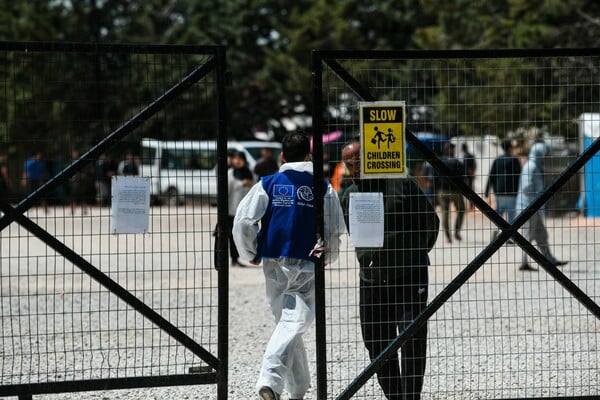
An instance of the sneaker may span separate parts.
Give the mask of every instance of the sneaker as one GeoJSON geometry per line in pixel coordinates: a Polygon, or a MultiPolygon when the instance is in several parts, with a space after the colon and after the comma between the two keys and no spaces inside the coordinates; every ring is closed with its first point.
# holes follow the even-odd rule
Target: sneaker
{"type": "Polygon", "coordinates": [[[534,268],[527,263],[524,263],[519,266],[519,270],[526,271],[539,271],[535,268],[534,268]]]}
{"type": "Polygon", "coordinates": [[[262,400],[280,400],[280,395],[275,392],[272,388],[265,386],[264,386],[260,388],[258,393],[262,400]]]}
{"type": "Polygon", "coordinates": [[[553,261],[554,266],[559,267],[559,266],[563,266],[569,263],[567,262],[569,261],[562,261],[557,260],[553,261]]]}

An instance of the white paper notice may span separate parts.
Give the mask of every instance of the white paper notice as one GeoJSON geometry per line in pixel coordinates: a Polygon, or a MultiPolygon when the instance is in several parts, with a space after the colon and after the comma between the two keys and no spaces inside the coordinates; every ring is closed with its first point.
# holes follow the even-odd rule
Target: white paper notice
{"type": "Polygon", "coordinates": [[[384,214],[383,193],[358,193],[354,192],[350,193],[349,210],[349,230],[351,244],[356,247],[382,247],[384,236],[384,214]]]}
{"type": "Polygon", "coordinates": [[[150,191],[150,181],[148,177],[125,176],[114,176],[112,179],[112,196],[111,233],[144,233],[148,231],[149,223],[150,191]]]}

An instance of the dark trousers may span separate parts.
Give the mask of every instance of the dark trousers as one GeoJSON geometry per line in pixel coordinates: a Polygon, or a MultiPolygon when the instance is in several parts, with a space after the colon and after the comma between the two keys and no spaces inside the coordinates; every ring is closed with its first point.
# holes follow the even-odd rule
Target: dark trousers
{"type": "MultiPolygon", "coordinates": [[[[231,258],[231,262],[238,262],[239,254],[236,246],[234,242],[232,232],[234,220],[234,216],[228,216],[228,217],[223,228],[223,234],[225,237],[225,233],[228,232],[229,242],[229,251],[231,258]]],[[[217,250],[219,247],[219,242],[222,238],[218,233],[218,225],[214,230],[213,236],[215,236],[214,251],[214,265],[217,266],[217,250]]]]}
{"type": "Polygon", "coordinates": [[[233,237],[232,232],[234,221],[235,216],[228,216],[228,220],[227,221],[228,225],[227,228],[229,232],[229,250],[232,262],[237,262],[239,258],[239,253],[235,244],[233,237]]]}
{"type": "MultiPolygon", "coordinates": [[[[376,358],[416,317],[426,305],[428,292],[428,284],[427,267],[417,268],[414,274],[407,276],[403,283],[379,284],[370,283],[360,280],[360,312],[362,336],[366,347],[372,360],[376,358]]],[[[400,354],[400,361],[397,353],[391,356],[377,373],[378,381],[388,400],[398,400],[419,399],[423,384],[423,377],[426,365],[426,348],[427,328],[425,324],[412,338],[401,347],[400,354]]]]}
{"type": "Polygon", "coordinates": [[[461,229],[465,211],[465,202],[461,193],[444,190],[438,190],[438,200],[440,204],[442,212],[442,226],[447,238],[451,238],[450,231],[449,216],[451,203],[453,203],[457,212],[455,223],[455,233],[459,233],[461,229]]]}

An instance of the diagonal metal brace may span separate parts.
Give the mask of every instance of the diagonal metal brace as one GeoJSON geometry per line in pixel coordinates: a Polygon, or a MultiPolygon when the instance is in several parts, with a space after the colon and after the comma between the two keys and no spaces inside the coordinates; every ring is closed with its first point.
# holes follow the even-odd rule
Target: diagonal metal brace
{"type": "Polygon", "coordinates": [[[197,356],[199,357],[216,370],[218,370],[220,363],[216,357],[206,350],[195,341],[135,296],[122,286],[45,230],[24,215],[18,213],[16,209],[3,200],[0,200],[0,209],[8,216],[17,220],[18,223],[58,253],[60,254],[84,272],[122,300],[155,324],[197,356]]]}

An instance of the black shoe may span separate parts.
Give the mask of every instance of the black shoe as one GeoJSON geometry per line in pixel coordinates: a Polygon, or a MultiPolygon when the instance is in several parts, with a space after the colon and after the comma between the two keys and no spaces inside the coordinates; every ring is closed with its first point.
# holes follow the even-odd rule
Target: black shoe
{"type": "Polygon", "coordinates": [[[232,260],[230,265],[233,267],[241,267],[242,265],[237,259],[236,260],[232,260]]]}
{"type": "Polygon", "coordinates": [[[280,400],[280,395],[275,392],[272,388],[265,386],[264,386],[260,388],[258,393],[262,400],[280,400]]]}
{"type": "Polygon", "coordinates": [[[526,271],[539,271],[535,268],[534,268],[527,263],[524,263],[519,266],[519,270],[526,271]]]}
{"type": "Polygon", "coordinates": [[[557,267],[566,265],[567,263],[568,265],[568,261],[563,261],[555,260],[557,261],[553,261],[553,265],[557,267]]]}

